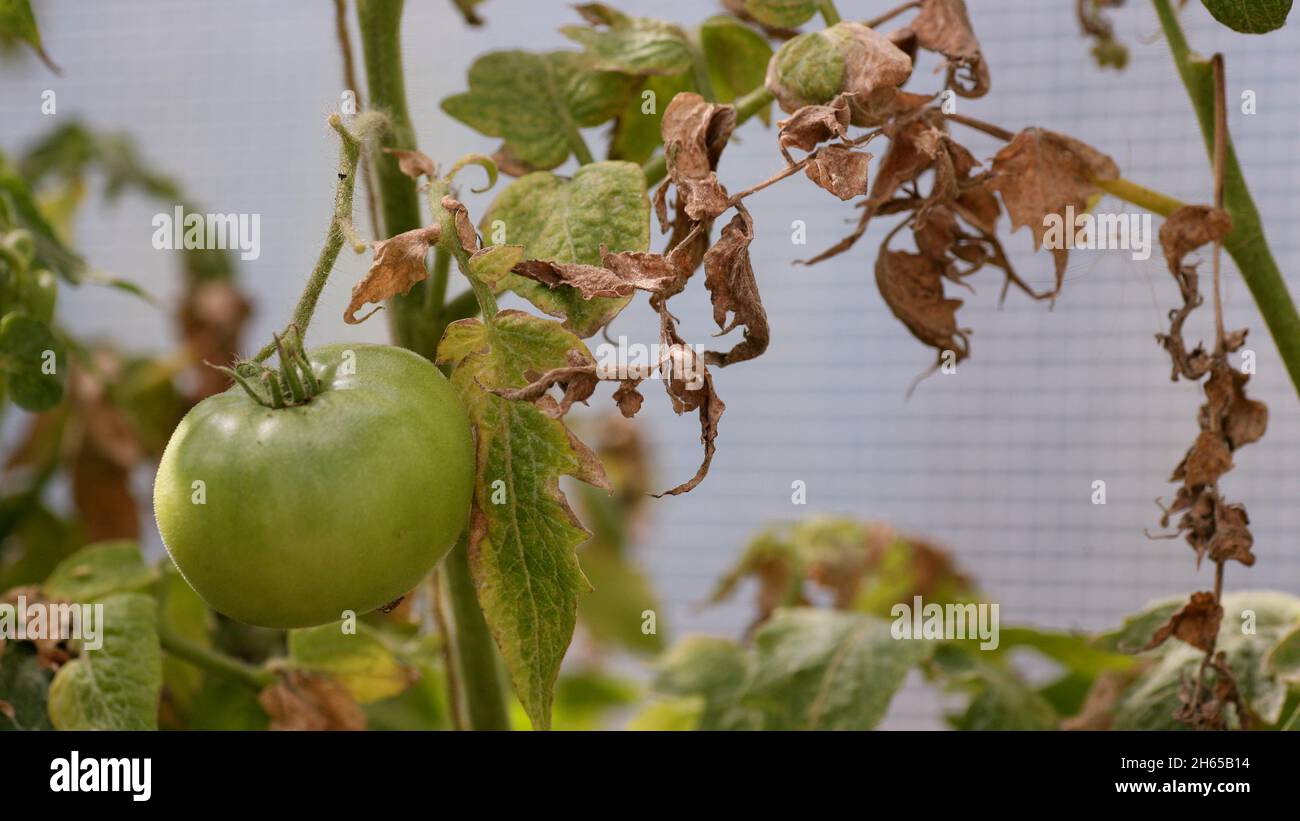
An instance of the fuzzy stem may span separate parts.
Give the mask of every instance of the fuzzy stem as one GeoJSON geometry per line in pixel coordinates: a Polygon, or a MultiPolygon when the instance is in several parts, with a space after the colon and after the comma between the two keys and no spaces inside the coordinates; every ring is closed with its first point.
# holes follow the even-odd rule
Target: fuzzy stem
{"type": "Polygon", "coordinates": [[[159,622],[159,638],[162,649],[169,654],[208,671],[225,675],[255,690],[259,691],[275,683],[278,679],[274,672],[251,665],[210,648],[198,644],[175,633],[167,624],[159,622]]]}
{"type": "MultiPolygon", "coordinates": [[[[352,227],[352,218],[356,171],[362,143],[345,128],[338,114],[329,116],[329,124],[340,136],[340,156],[334,206],[327,238],[293,313],[290,326],[296,327],[299,340],[303,340],[325,285],[346,239],[352,234],[355,248],[356,242],[352,227]]],[[[263,361],[276,351],[276,343],[269,343],[252,358],[257,361],[263,361]]]]}
{"type": "MultiPolygon", "coordinates": [[[[1264,237],[1261,218],[1247,187],[1231,139],[1226,139],[1223,154],[1223,202],[1234,226],[1224,240],[1224,247],[1234,260],[1254,299],[1297,391],[1300,392],[1300,318],[1282,275],[1264,237]]],[[[1153,0],[1172,58],[1186,88],[1199,123],[1209,156],[1213,159],[1215,134],[1214,78],[1210,62],[1192,54],[1170,0],[1153,0]]]]}
{"type": "MultiPolygon", "coordinates": [[[[395,156],[383,152],[384,147],[402,150],[417,150],[416,138],[407,107],[400,42],[400,26],[404,0],[357,0],[357,11],[370,106],[388,116],[389,128],[373,145],[370,154],[370,165],[375,170],[383,225],[382,236],[390,237],[422,226],[416,182],[401,171],[395,156]]],[[[399,344],[433,360],[438,339],[433,334],[433,323],[424,308],[426,282],[419,282],[405,295],[393,296],[388,306],[390,328],[399,344]]]]}

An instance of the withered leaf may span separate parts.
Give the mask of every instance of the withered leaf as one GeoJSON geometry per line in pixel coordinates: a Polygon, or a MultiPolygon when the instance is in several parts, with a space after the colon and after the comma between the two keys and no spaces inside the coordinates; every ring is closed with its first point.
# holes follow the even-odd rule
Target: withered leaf
{"type": "Polygon", "coordinates": [[[622,415],[627,418],[632,418],[639,412],[645,397],[636,389],[642,380],[638,379],[630,379],[622,381],[614,393],[613,397],[622,415]]]}
{"type": "Polygon", "coordinates": [[[855,151],[838,145],[827,145],[818,150],[805,167],[807,177],[822,188],[837,196],[840,200],[848,200],[867,193],[867,177],[869,164],[873,155],[866,152],[855,151]]]}
{"type": "Polygon", "coordinates": [[[1237,504],[1230,505],[1220,501],[1215,510],[1215,527],[1214,534],[1208,544],[1208,553],[1211,560],[1215,562],[1235,560],[1246,566],[1252,566],[1255,562],[1255,558],[1251,551],[1253,544],[1253,536],[1249,529],[1249,519],[1244,506],[1237,504]]]}
{"type": "Polygon", "coordinates": [[[958,362],[969,355],[968,331],[957,327],[956,311],[963,303],[959,300],[945,298],[943,283],[943,269],[940,262],[927,256],[901,251],[891,251],[882,247],[875,265],[876,280],[882,298],[897,318],[904,323],[916,338],[937,350],[940,356],[947,350],[954,351],[958,362]]]}
{"type": "Polygon", "coordinates": [[[1201,431],[1194,443],[1173,475],[1173,480],[1183,480],[1188,490],[1195,490],[1201,487],[1215,484],[1220,476],[1232,469],[1233,465],[1230,449],[1220,436],[1210,430],[1201,431]]]}
{"type": "Polygon", "coordinates": [[[430,247],[438,241],[441,232],[437,225],[406,231],[389,239],[375,242],[373,262],[365,277],[353,287],[351,299],[344,314],[344,320],[349,324],[360,323],[377,311],[378,307],[359,318],[355,312],[367,303],[379,303],[395,295],[408,293],[413,285],[427,277],[425,258],[430,247]]]}
{"type": "Polygon", "coordinates": [[[1171,272],[1176,276],[1184,257],[1192,251],[1208,243],[1222,240],[1231,231],[1232,223],[1230,216],[1224,211],[1208,205],[1185,205],[1176,210],[1166,218],[1159,231],[1159,239],[1171,272]]]}
{"type": "Polygon", "coordinates": [[[394,156],[402,173],[417,181],[421,175],[433,178],[437,175],[436,166],[432,159],[419,150],[403,150],[384,147],[383,152],[394,156]]]}
{"type": "Polygon", "coordinates": [[[271,718],[271,730],[364,730],[366,725],[365,713],[349,694],[346,688],[329,677],[300,671],[289,671],[281,681],[262,689],[258,697],[259,703],[271,718]]]}
{"type": "MultiPolygon", "coordinates": [[[[235,361],[243,328],[252,310],[249,302],[231,280],[208,280],[192,278],[189,282],[180,312],[180,327],[188,350],[196,362],[230,367],[235,361]]],[[[196,401],[221,392],[228,387],[228,377],[214,368],[199,366],[193,371],[197,384],[196,401]]]]}
{"type": "MultiPolygon", "coordinates": [[[[637,289],[653,292],[661,291],[676,279],[676,273],[667,267],[652,273],[644,266],[621,264],[616,268],[568,263],[559,263],[543,260],[525,260],[512,267],[513,273],[533,279],[552,288],[567,286],[575,288],[586,300],[598,297],[628,297],[637,289]]],[[[658,256],[637,252],[618,254],[606,253],[606,257],[621,257],[620,262],[635,253],[645,257],[658,256]]]]}
{"type": "Polygon", "coordinates": [[[793,162],[788,150],[792,146],[808,152],[823,142],[846,135],[850,117],[847,97],[842,94],[827,104],[805,106],[797,110],[792,116],[777,123],[779,129],[778,141],[781,152],[788,162],[793,162]]]}
{"type": "Polygon", "coordinates": [[[749,247],[754,237],[752,219],[743,205],[738,205],[738,212],[722,230],[719,239],[704,256],[705,284],[711,295],[714,319],[724,335],[739,325],[745,325],[744,339],[726,353],[706,352],[705,361],[722,367],[756,357],[765,351],[769,341],[769,328],[749,254],[749,247]],[[729,313],[733,315],[729,324],[726,317],[729,313]]]}
{"type": "Polygon", "coordinates": [[[491,392],[507,400],[532,402],[549,417],[558,419],[564,416],[575,402],[585,402],[593,393],[600,379],[595,362],[577,350],[568,352],[567,357],[569,365],[553,369],[539,376],[534,372],[527,375],[533,379],[530,383],[518,389],[498,388],[488,388],[491,392]],[[551,387],[559,384],[564,393],[558,403],[546,393],[551,387]]]}
{"type": "MultiPolygon", "coordinates": [[[[441,201],[441,206],[453,214],[458,239],[466,252],[472,254],[479,249],[478,236],[470,219],[467,208],[459,201],[450,196],[444,196],[441,201]]],[[[437,242],[436,238],[431,242],[437,242]]]]}
{"type": "Polygon", "coordinates": [[[664,303],[656,304],[661,326],[661,345],[671,366],[662,380],[676,414],[697,410],[701,428],[701,439],[704,449],[704,458],[696,473],[685,482],[656,496],[680,495],[694,489],[706,477],[715,452],[719,421],[725,410],[725,405],[715,391],[712,376],[706,364],[698,359],[677,332],[674,319],[664,303]],[[688,370],[694,379],[686,380],[688,370]]]}
{"type": "Polygon", "coordinates": [[[1166,624],[1162,625],[1155,633],[1144,649],[1151,649],[1163,644],[1171,635],[1203,651],[1208,651],[1213,647],[1216,640],[1223,615],[1223,610],[1212,592],[1194,592],[1187,603],[1172,615],[1166,624]]]}
{"type": "MultiPolygon", "coordinates": [[[[694,92],[681,92],[674,97],[665,110],[661,123],[665,159],[669,177],[676,188],[681,206],[689,218],[696,221],[713,219],[729,207],[726,191],[718,181],[715,173],[719,157],[736,125],[736,112],[733,106],[710,103],[694,92]]],[[[660,216],[663,222],[662,206],[660,216]]]]}
{"type": "Polygon", "coordinates": [[[970,22],[964,0],[923,0],[921,11],[910,25],[920,47],[942,54],[947,58],[949,63],[948,84],[958,95],[969,98],[977,98],[987,93],[990,87],[989,71],[970,22]],[[959,71],[966,71],[966,84],[957,81],[959,71]]]}
{"type": "MultiPolygon", "coordinates": [[[[1057,215],[1065,231],[1075,231],[1075,225],[1065,223],[1067,206],[1073,206],[1074,215],[1086,212],[1089,198],[1099,191],[1093,181],[1118,179],[1119,169],[1111,158],[1072,137],[1038,128],[1030,128],[1022,131],[997,153],[993,161],[989,187],[1001,193],[1014,230],[1027,225],[1032,231],[1034,249],[1042,247],[1047,230],[1046,219],[1047,215],[1057,215]]],[[[1068,251],[1062,247],[1052,250],[1056,260],[1056,292],[1063,281],[1068,251]]]]}

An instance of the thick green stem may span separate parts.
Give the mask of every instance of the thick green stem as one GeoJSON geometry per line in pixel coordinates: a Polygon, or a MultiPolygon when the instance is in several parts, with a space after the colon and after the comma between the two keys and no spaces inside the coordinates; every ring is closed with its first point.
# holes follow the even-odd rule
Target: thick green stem
{"type": "MultiPolygon", "coordinates": [[[[357,11],[370,105],[386,115],[390,126],[372,148],[370,158],[379,191],[383,237],[390,237],[422,226],[416,181],[401,172],[395,157],[382,151],[384,147],[403,150],[417,150],[416,139],[407,106],[400,43],[400,26],[404,0],[357,0],[357,11]]],[[[402,345],[430,359],[434,358],[438,338],[433,335],[434,323],[426,310],[425,282],[415,284],[408,294],[395,296],[387,306],[393,337],[402,345]]]]}
{"type": "MultiPolygon", "coordinates": [[[[322,292],[345,241],[349,241],[358,252],[364,251],[366,246],[356,237],[352,220],[356,172],[361,150],[361,140],[348,131],[339,115],[331,115],[328,122],[340,136],[340,155],[334,207],[326,240],[293,313],[291,324],[296,330],[297,340],[302,343],[322,292]]],[[[253,357],[257,361],[263,361],[276,351],[276,343],[269,343],[253,357]]],[[[357,123],[364,128],[369,127],[362,123],[357,123]]]]}
{"type": "MultiPolygon", "coordinates": [[[[1260,215],[1247,187],[1231,139],[1226,142],[1223,169],[1223,207],[1232,218],[1233,228],[1224,241],[1224,247],[1233,258],[1252,295],[1277,347],[1295,388],[1300,393],[1300,318],[1282,275],[1264,237],[1260,215]]],[[[1152,0],[1175,64],[1191,100],[1209,155],[1213,159],[1215,132],[1214,78],[1210,62],[1191,53],[1175,12],[1169,0],[1152,0]]]]}
{"type": "Polygon", "coordinates": [[[1106,192],[1125,201],[1165,217],[1184,205],[1181,201],[1162,193],[1145,187],[1125,179],[1121,178],[1114,180],[1093,180],[1096,186],[1106,192]]]}
{"type": "Polygon", "coordinates": [[[818,4],[818,8],[827,26],[832,26],[841,22],[841,18],[836,8],[833,0],[819,0],[818,4]]]}
{"type": "MultiPolygon", "coordinates": [[[[463,540],[445,561],[448,596],[455,621],[455,635],[449,638],[456,645],[457,670],[447,670],[448,676],[457,675],[470,729],[509,729],[504,683],[495,645],[484,621],[469,572],[467,549],[463,540]]],[[[400,22],[403,0],[356,0],[371,106],[386,112],[393,125],[389,141],[392,148],[413,149],[417,146],[407,109],[400,49],[400,22]]],[[[435,251],[434,278],[430,283],[419,283],[406,297],[393,300],[393,330],[397,343],[433,360],[437,346],[447,323],[473,315],[478,305],[471,291],[442,306],[442,292],[426,296],[424,288],[444,289],[450,258],[445,252],[441,259],[435,251]]],[[[419,200],[414,181],[402,174],[392,155],[371,155],[377,173],[385,235],[390,236],[420,226],[419,200]]]]}
{"type": "Polygon", "coordinates": [[[480,648],[493,648],[493,641],[477,601],[477,596],[470,570],[467,539],[463,536],[443,562],[443,574],[454,623],[454,653],[459,674],[462,702],[465,707],[464,725],[476,730],[509,730],[510,725],[503,686],[503,674],[495,652],[482,652],[480,648]]]}
{"type": "Polygon", "coordinates": [[[259,691],[275,683],[278,679],[274,672],[251,665],[177,635],[164,623],[160,623],[159,636],[161,647],[167,653],[208,671],[227,676],[255,690],[259,691]]]}

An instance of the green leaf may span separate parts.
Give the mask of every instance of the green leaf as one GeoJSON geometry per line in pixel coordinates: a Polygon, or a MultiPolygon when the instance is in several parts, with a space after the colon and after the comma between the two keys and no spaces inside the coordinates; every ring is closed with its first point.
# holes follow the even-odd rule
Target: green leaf
{"type": "Polygon", "coordinates": [[[829,101],[841,91],[846,67],[845,56],[832,40],[821,32],[809,32],[790,39],[777,52],[772,60],[773,68],[767,83],[769,89],[782,98],[788,96],[792,101],[791,106],[795,108],[829,101]]]}
{"type": "Polygon", "coordinates": [[[949,719],[954,728],[960,730],[1041,730],[1058,728],[1059,717],[1051,705],[1012,669],[996,663],[981,651],[948,644],[936,649],[934,667],[952,688],[967,691],[972,695],[967,708],[949,719]]]}
{"type": "MultiPolygon", "coordinates": [[[[215,625],[214,617],[206,604],[184,579],[171,561],[165,557],[160,563],[159,606],[160,623],[165,624],[170,632],[201,647],[212,648],[211,633],[215,625]]],[[[162,665],[164,683],[167,689],[169,706],[174,709],[176,719],[183,720],[192,715],[194,699],[202,689],[205,677],[202,669],[172,654],[164,654],[162,665]]]]}
{"type": "Polygon", "coordinates": [[[33,235],[36,252],[33,268],[49,268],[73,283],[78,281],[87,264],[83,259],[64,245],[53,228],[42,214],[26,182],[0,158],[0,215],[7,209],[17,226],[29,230],[33,235]]]}
{"type": "Polygon", "coordinates": [[[658,600],[645,573],[617,550],[593,540],[580,552],[582,567],[594,590],[579,601],[579,616],[586,630],[598,641],[615,644],[627,651],[638,654],[658,653],[663,649],[664,624],[657,620],[655,633],[647,634],[642,632],[642,614],[648,610],[660,612],[658,600]]]}
{"type": "Polygon", "coordinates": [[[94,544],[80,550],[58,564],[41,587],[46,596],[74,602],[91,602],[101,600],[110,595],[141,590],[158,579],[158,570],[145,564],[137,543],[128,539],[94,544]]]}
{"type": "Polygon", "coordinates": [[[637,75],[671,75],[690,70],[692,61],[689,42],[681,28],[674,24],[647,18],[632,18],[616,13],[605,18],[606,27],[567,26],[561,27],[561,33],[584,47],[598,69],[637,75]]]}
{"type": "Polygon", "coordinates": [[[103,620],[99,625],[103,646],[98,650],[83,648],[82,655],[61,667],[50,686],[48,705],[49,716],[54,727],[61,730],[151,730],[156,728],[162,678],[160,649],[157,632],[157,608],[153,599],[142,594],[129,593],[109,596],[103,603],[103,620]]]}
{"type": "Polygon", "coordinates": [[[625,729],[632,731],[662,732],[667,731],[692,731],[699,727],[703,706],[703,700],[695,697],[659,699],[649,702],[630,719],[625,729]]]}
{"type": "Polygon", "coordinates": [[[619,114],[635,79],[621,74],[594,70],[582,55],[572,52],[533,53],[522,51],[500,51],[480,56],[469,69],[469,91],[442,100],[444,111],[483,134],[503,138],[507,152],[534,169],[551,169],[563,163],[570,156],[570,134],[575,128],[596,126],[619,114]]]}
{"type": "Polygon", "coordinates": [[[494,316],[487,325],[477,320],[462,320],[448,327],[439,348],[439,362],[456,364],[451,378],[477,432],[477,478],[470,532],[471,567],[486,620],[503,655],[516,692],[536,728],[548,728],[555,683],[575,626],[578,595],[590,588],[579,567],[575,549],[588,535],[574,516],[559,488],[559,476],[570,475],[597,486],[608,487],[598,459],[557,420],[550,418],[530,403],[504,400],[484,388],[521,387],[529,382],[526,372],[542,373],[567,364],[570,350],[591,357],[583,342],[555,322],[508,309],[494,316]]]}
{"type": "MultiPolygon", "coordinates": [[[[609,161],[581,166],[570,180],[545,172],[526,175],[502,191],[483,218],[479,230],[495,242],[522,245],[525,258],[600,266],[602,244],[610,251],[648,251],[651,224],[643,170],[633,163],[609,161]]],[[[577,290],[567,285],[555,289],[512,273],[505,278],[506,286],[550,315],[567,317],[564,326],[581,337],[591,336],[627,305],[631,298],[594,298],[586,301],[577,290]]]]}
{"type": "Polygon", "coordinates": [[[1018,647],[1030,648],[1060,664],[1069,671],[1090,677],[1094,677],[1104,671],[1129,669],[1138,663],[1131,655],[1114,652],[1097,647],[1088,636],[1020,627],[1005,627],[1000,629],[998,653],[1004,653],[1018,647]]]}
{"type": "Polygon", "coordinates": [[[649,159],[662,144],[661,123],[664,110],[675,95],[682,91],[697,91],[691,72],[675,75],[646,77],[635,93],[630,96],[624,108],[615,121],[609,149],[609,158],[613,160],[626,160],[640,164],[649,159]]]}
{"type": "MultiPolygon", "coordinates": [[[[773,54],[772,48],[761,34],[734,17],[727,15],[720,15],[707,19],[699,29],[700,46],[704,54],[711,83],[716,93],[717,102],[727,103],[764,84],[767,67],[773,54]]],[[[759,115],[766,123],[770,117],[770,104],[764,106],[759,115]]]]}
{"type": "Polygon", "coordinates": [[[818,11],[818,0],[745,0],[745,8],[759,23],[778,28],[795,28],[809,21],[818,11]]]}
{"type": "Polygon", "coordinates": [[[743,696],[743,703],[763,710],[765,729],[864,730],[873,728],[884,716],[893,697],[901,687],[909,671],[934,651],[935,642],[893,639],[889,622],[859,614],[803,608],[780,609],[755,635],[756,659],[754,673],[743,696]]]}
{"type": "Polygon", "coordinates": [[[18,406],[34,412],[47,410],[57,405],[62,400],[67,364],[65,347],[44,322],[22,313],[10,313],[0,320],[0,372],[5,376],[9,395],[18,406]]]}
{"type": "Polygon", "coordinates": [[[294,666],[307,671],[325,674],[335,679],[362,705],[392,697],[404,691],[412,683],[412,672],[368,626],[360,624],[355,634],[343,633],[340,622],[311,628],[290,630],[288,636],[288,654],[294,666]]]}
{"type": "Polygon", "coordinates": [[[41,667],[32,644],[16,643],[7,644],[4,654],[0,656],[0,702],[7,704],[13,715],[11,719],[4,710],[0,710],[0,731],[11,730],[43,730],[52,729],[46,710],[46,701],[51,675],[41,667]]]}
{"type": "Polygon", "coordinates": [[[1290,684],[1300,684],[1300,627],[1286,634],[1269,653],[1269,662],[1273,670],[1285,681],[1290,684]]]}
{"type": "Polygon", "coordinates": [[[1292,0],[1202,0],[1202,3],[1216,20],[1237,32],[1255,34],[1262,34],[1282,27],[1285,23],[1292,6],[1292,0]]]}
{"type": "Polygon", "coordinates": [[[690,636],[679,642],[655,663],[654,690],[665,695],[683,697],[697,697],[702,705],[694,730],[758,729],[759,715],[739,703],[752,662],[744,649],[725,639],[705,636],[690,636]]]}
{"type": "Polygon", "coordinates": [[[0,0],[0,42],[10,40],[19,40],[29,45],[52,71],[59,74],[59,69],[44,50],[39,30],[28,0],[0,0]]]}

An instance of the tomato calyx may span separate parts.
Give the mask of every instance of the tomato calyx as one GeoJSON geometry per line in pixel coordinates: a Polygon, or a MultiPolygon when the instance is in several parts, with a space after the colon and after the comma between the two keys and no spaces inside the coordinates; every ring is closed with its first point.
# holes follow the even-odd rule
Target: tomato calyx
{"type": "Polygon", "coordinates": [[[231,377],[252,399],[262,406],[273,409],[281,409],[305,404],[324,390],[323,383],[314,372],[301,344],[300,336],[295,326],[289,326],[293,333],[283,338],[273,333],[274,345],[278,354],[279,369],[271,368],[254,361],[242,361],[233,368],[222,366],[211,366],[231,377]]]}

